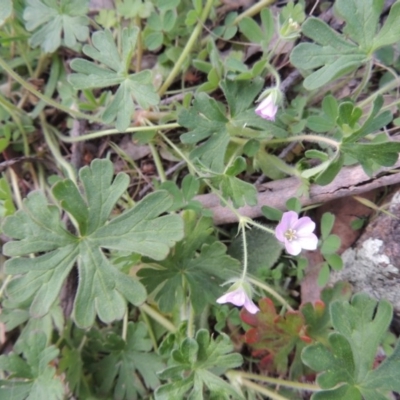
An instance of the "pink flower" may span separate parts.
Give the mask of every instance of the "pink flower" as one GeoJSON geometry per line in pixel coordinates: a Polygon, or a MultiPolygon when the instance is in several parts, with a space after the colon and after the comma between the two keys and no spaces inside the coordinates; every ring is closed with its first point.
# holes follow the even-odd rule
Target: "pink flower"
{"type": "Polygon", "coordinates": [[[228,302],[240,307],[244,305],[245,309],[252,314],[258,313],[259,309],[254,303],[251,299],[251,286],[247,282],[239,281],[231,286],[230,290],[222,296],[215,301],[220,304],[228,303],[228,302]]]}
{"type": "Polygon", "coordinates": [[[313,232],[315,229],[315,223],[308,217],[299,218],[297,213],[293,211],[289,211],[284,213],[280,222],[275,229],[275,235],[277,239],[285,244],[285,247],[288,253],[292,255],[298,255],[302,249],[311,250],[316,250],[318,243],[318,238],[313,232]]]}
{"type": "Polygon", "coordinates": [[[256,114],[265,119],[273,121],[275,120],[275,116],[277,112],[278,108],[277,104],[276,103],[275,97],[272,92],[263,100],[262,101],[255,110],[256,114]]]}

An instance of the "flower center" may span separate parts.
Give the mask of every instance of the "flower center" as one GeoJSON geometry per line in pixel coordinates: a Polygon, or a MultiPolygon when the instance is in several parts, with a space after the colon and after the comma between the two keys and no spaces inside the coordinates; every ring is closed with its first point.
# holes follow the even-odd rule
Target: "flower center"
{"type": "Polygon", "coordinates": [[[284,235],[286,239],[290,242],[297,239],[297,234],[296,230],[290,229],[288,229],[285,233],[284,235]]]}

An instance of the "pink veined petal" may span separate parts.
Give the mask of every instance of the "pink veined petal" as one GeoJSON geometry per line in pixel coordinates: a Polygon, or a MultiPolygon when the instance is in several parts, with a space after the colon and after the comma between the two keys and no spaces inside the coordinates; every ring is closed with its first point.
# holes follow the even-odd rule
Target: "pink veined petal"
{"type": "Polygon", "coordinates": [[[295,240],[289,242],[287,239],[285,242],[285,247],[288,253],[295,256],[299,254],[300,254],[302,247],[299,241],[295,240]]]}
{"type": "Polygon", "coordinates": [[[250,312],[252,314],[256,314],[259,310],[259,309],[254,303],[252,300],[246,297],[246,302],[245,300],[244,306],[248,312],[250,312]]]}
{"type": "Polygon", "coordinates": [[[315,234],[311,233],[306,236],[304,236],[298,237],[297,241],[303,249],[308,250],[316,250],[318,245],[318,238],[315,234]]]}
{"type": "Polygon", "coordinates": [[[241,287],[235,290],[228,292],[216,300],[217,303],[221,304],[229,302],[237,306],[241,306],[245,303],[246,297],[246,295],[241,287]]]}
{"type": "Polygon", "coordinates": [[[220,297],[216,300],[217,303],[222,304],[229,302],[230,302],[229,297],[230,293],[226,293],[220,297]]]}
{"type": "Polygon", "coordinates": [[[283,213],[282,218],[280,222],[277,226],[275,230],[275,235],[278,240],[282,242],[285,242],[285,236],[284,236],[288,229],[292,229],[298,220],[298,215],[294,211],[291,211],[283,213]]]}
{"type": "Polygon", "coordinates": [[[269,96],[262,101],[257,107],[255,110],[256,114],[260,116],[265,119],[274,121],[275,120],[275,116],[278,109],[278,107],[274,102],[274,100],[270,94],[269,96]]]}
{"type": "Polygon", "coordinates": [[[244,289],[238,289],[230,293],[231,295],[231,297],[229,301],[233,304],[237,306],[242,306],[245,304],[247,296],[243,290],[244,289]]]}
{"type": "Polygon", "coordinates": [[[311,233],[315,230],[316,224],[308,217],[301,217],[296,223],[293,228],[295,229],[299,237],[300,236],[304,236],[311,233]]]}

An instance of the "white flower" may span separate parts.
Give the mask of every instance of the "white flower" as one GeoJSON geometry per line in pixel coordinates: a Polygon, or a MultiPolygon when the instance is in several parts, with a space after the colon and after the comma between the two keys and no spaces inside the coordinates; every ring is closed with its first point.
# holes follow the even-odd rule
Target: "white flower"
{"type": "Polygon", "coordinates": [[[254,303],[251,299],[251,294],[252,290],[250,284],[241,280],[231,286],[230,290],[222,296],[216,300],[218,304],[228,303],[228,302],[240,307],[243,306],[247,309],[247,311],[253,314],[258,313],[259,309],[254,303]]]}
{"type": "Polygon", "coordinates": [[[299,218],[297,213],[293,211],[289,211],[284,213],[280,222],[275,229],[275,235],[278,240],[283,242],[288,253],[292,255],[298,255],[302,249],[311,250],[316,250],[318,243],[318,238],[313,232],[315,229],[315,223],[308,217],[299,218]]]}
{"type": "Polygon", "coordinates": [[[275,116],[278,110],[278,106],[276,102],[276,95],[275,97],[273,93],[271,93],[263,100],[262,100],[255,110],[256,114],[265,119],[273,121],[275,120],[275,116]]]}

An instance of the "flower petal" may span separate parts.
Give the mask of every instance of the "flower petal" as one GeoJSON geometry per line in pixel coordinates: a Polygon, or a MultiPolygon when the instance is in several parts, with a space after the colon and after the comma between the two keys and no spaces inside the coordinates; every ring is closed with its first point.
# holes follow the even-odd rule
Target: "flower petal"
{"type": "Polygon", "coordinates": [[[248,312],[252,314],[256,314],[259,310],[259,308],[255,305],[253,301],[247,297],[246,298],[244,305],[244,306],[248,312]]]}
{"type": "Polygon", "coordinates": [[[228,292],[216,300],[217,303],[221,304],[229,302],[237,306],[243,306],[245,302],[247,297],[243,289],[242,288],[238,288],[237,290],[231,291],[228,292]]]}
{"type": "Polygon", "coordinates": [[[299,236],[303,236],[307,235],[311,233],[315,230],[316,224],[308,217],[302,217],[297,221],[293,227],[296,231],[298,235],[299,236]]]}
{"type": "Polygon", "coordinates": [[[284,236],[287,231],[287,230],[292,229],[295,224],[297,223],[298,219],[298,214],[293,211],[291,211],[283,213],[280,223],[276,226],[275,233],[275,235],[278,240],[282,242],[285,242],[285,236],[284,236]]]}
{"type": "Polygon", "coordinates": [[[311,233],[305,236],[298,237],[297,241],[303,249],[308,250],[316,250],[318,245],[318,238],[315,234],[311,233]]]}
{"type": "Polygon", "coordinates": [[[297,256],[296,255],[300,254],[302,247],[299,241],[297,240],[290,241],[286,240],[285,243],[285,247],[287,252],[291,255],[297,256]]]}
{"type": "Polygon", "coordinates": [[[272,95],[271,94],[263,100],[257,107],[255,110],[256,114],[265,119],[274,121],[276,113],[277,113],[278,107],[275,103],[275,101],[272,95]]]}

